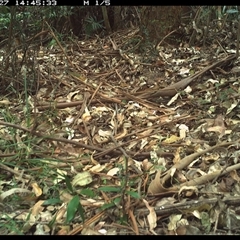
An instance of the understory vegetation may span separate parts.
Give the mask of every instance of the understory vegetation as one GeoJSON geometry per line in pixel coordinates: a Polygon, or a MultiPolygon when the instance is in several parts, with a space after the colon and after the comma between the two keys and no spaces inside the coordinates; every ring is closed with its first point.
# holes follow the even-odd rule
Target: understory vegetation
{"type": "Polygon", "coordinates": [[[70,6],[43,7],[33,6],[1,6],[0,13],[0,177],[0,235],[190,235],[194,234],[231,235],[239,234],[240,168],[239,160],[240,152],[240,76],[239,47],[240,26],[238,6],[100,6],[96,7],[70,6]]]}

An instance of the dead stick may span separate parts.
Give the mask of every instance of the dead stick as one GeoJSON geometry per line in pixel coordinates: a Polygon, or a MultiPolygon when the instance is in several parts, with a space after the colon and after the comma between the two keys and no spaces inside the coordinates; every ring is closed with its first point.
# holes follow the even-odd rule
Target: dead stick
{"type": "Polygon", "coordinates": [[[194,153],[184,158],[180,161],[171,167],[165,174],[162,179],[163,184],[164,183],[171,178],[171,173],[174,169],[181,170],[187,166],[195,159],[205,153],[210,152],[217,148],[222,147],[228,146],[234,144],[235,144],[239,141],[235,141],[233,142],[224,142],[220,144],[214,146],[200,152],[194,153]]]}
{"type": "Polygon", "coordinates": [[[183,89],[191,83],[192,81],[206,72],[219,65],[227,61],[233,60],[236,56],[235,54],[228,56],[221,60],[217,61],[217,62],[212,64],[211,66],[207,67],[193,75],[182,80],[176,83],[162,89],[149,93],[141,93],[143,94],[135,93],[136,96],[138,94],[140,98],[154,98],[162,96],[164,97],[165,96],[171,97],[175,95],[178,91],[183,89]]]}

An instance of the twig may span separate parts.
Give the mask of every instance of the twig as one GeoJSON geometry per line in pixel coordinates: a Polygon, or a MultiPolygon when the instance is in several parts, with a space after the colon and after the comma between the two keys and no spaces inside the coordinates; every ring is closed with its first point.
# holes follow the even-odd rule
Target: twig
{"type": "Polygon", "coordinates": [[[82,115],[84,112],[87,105],[87,102],[90,97],[90,93],[89,92],[85,92],[83,98],[82,105],[81,103],[81,108],[78,113],[77,116],[76,115],[72,123],[72,128],[74,128],[75,124],[76,126],[77,121],[82,115]]]}
{"type": "MultiPolygon", "coordinates": [[[[74,67],[74,66],[72,62],[66,53],[66,52],[59,41],[55,34],[50,26],[47,22],[46,20],[45,22],[51,33],[51,34],[56,41],[62,51],[66,58],[68,62],[71,66],[73,69],[74,67]]],[[[84,69],[82,69],[80,70],[84,71],[84,69]]]]}
{"type": "Polygon", "coordinates": [[[165,173],[166,175],[162,178],[162,182],[165,183],[171,176],[171,172],[174,170],[172,169],[181,170],[186,167],[195,159],[206,153],[213,151],[215,149],[222,147],[228,146],[234,144],[238,143],[236,141],[234,142],[224,142],[220,144],[214,146],[200,152],[197,152],[187,156],[187,157],[184,158],[179,162],[174,165],[165,173]]]}
{"type": "Polygon", "coordinates": [[[132,222],[132,225],[136,235],[139,235],[139,231],[136,219],[134,215],[132,210],[129,210],[129,215],[132,222]]]}
{"type": "MultiPolygon", "coordinates": [[[[240,168],[240,163],[232,166],[225,168],[227,169],[221,170],[220,170],[210,173],[207,174],[189,181],[184,183],[180,185],[180,187],[187,186],[195,186],[204,184],[209,182],[213,180],[218,177],[231,172],[235,170],[239,170],[240,168]]],[[[175,188],[171,188],[171,190],[175,190],[175,188]]]]}
{"type": "MultiPolygon", "coordinates": [[[[5,165],[1,163],[0,164],[0,168],[1,168],[15,175],[20,176],[24,173],[21,172],[20,174],[19,172],[12,169],[5,165]]],[[[31,176],[25,174],[24,177],[28,179],[31,179],[31,176]]]]}
{"type": "Polygon", "coordinates": [[[6,122],[0,121],[0,125],[12,127],[17,129],[22,130],[29,133],[31,132],[31,130],[27,128],[22,127],[22,126],[10,123],[6,122]]]}
{"type": "Polygon", "coordinates": [[[93,99],[99,90],[102,85],[102,82],[100,82],[100,83],[92,95],[90,100],[89,101],[87,105],[88,107],[90,105],[93,99]]]}
{"type": "MultiPolygon", "coordinates": [[[[167,204],[163,206],[155,207],[154,209],[157,215],[160,216],[168,214],[168,215],[176,213],[181,213],[185,210],[186,211],[192,210],[190,211],[192,212],[202,206],[211,205],[212,205],[216,204],[219,200],[218,198],[210,198],[212,199],[207,199],[188,201],[183,203],[179,203],[167,204]]],[[[239,205],[240,197],[238,196],[236,197],[226,197],[220,200],[220,201],[224,202],[225,204],[238,206],[239,205]]],[[[139,217],[141,216],[145,216],[149,214],[149,210],[147,209],[139,209],[136,211],[136,215],[137,213],[139,217]]]]}
{"type": "Polygon", "coordinates": [[[54,141],[67,143],[71,144],[88,149],[92,150],[103,151],[103,149],[98,147],[89,145],[82,143],[70,140],[63,138],[58,138],[50,136],[44,135],[38,132],[32,131],[29,129],[22,127],[18,125],[13,124],[1,121],[0,120],[0,125],[3,125],[16,128],[32,134],[42,138],[54,141]]]}
{"type": "Polygon", "coordinates": [[[82,224],[74,227],[74,229],[70,231],[67,235],[75,235],[81,231],[85,226],[88,226],[99,219],[104,213],[106,211],[103,211],[99,212],[99,213],[95,215],[84,223],[82,226],[82,224]]]}
{"type": "Polygon", "coordinates": [[[128,155],[122,147],[118,145],[118,144],[112,135],[110,135],[111,140],[113,141],[116,147],[118,147],[125,157],[125,176],[124,183],[122,189],[122,197],[121,195],[122,201],[122,205],[123,215],[125,215],[126,214],[125,209],[126,211],[125,206],[125,199],[124,199],[127,189],[128,185],[129,173],[128,169],[129,157],[128,155]]]}
{"type": "Polygon", "coordinates": [[[170,35],[175,32],[176,32],[176,29],[174,30],[169,33],[164,37],[163,38],[156,46],[155,49],[158,49],[162,42],[170,35]]]}
{"type": "Polygon", "coordinates": [[[139,96],[137,97],[150,99],[154,98],[166,96],[167,97],[171,97],[175,95],[178,92],[186,87],[194,80],[213,68],[223,64],[224,63],[229,61],[235,59],[236,55],[237,54],[232,54],[216,62],[191,76],[184,79],[178,82],[159,90],[150,91],[142,94],[136,93],[133,94],[139,96]]]}

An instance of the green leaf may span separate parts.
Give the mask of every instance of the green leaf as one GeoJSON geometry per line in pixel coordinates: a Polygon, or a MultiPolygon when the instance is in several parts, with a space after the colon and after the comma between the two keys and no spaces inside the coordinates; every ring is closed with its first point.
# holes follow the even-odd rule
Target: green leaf
{"type": "Polygon", "coordinates": [[[225,12],[229,14],[238,13],[238,10],[236,9],[229,9],[225,12]]]}
{"type": "Polygon", "coordinates": [[[118,221],[121,225],[124,225],[128,224],[128,216],[126,215],[122,216],[121,216],[118,221]]]}
{"type": "Polygon", "coordinates": [[[80,199],[78,195],[74,196],[68,204],[67,211],[66,223],[70,223],[74,218],[77,212],[79,212],[79,213],[81,217],[83,222],[85,221],[84,212],[84,210],[80,202],[80,199]]]}
{"type": "Polygon", "coordinates": [[[48,45],[48,47],[55,46],[56,44],[56,40],[54,39],[52,39],[48,45]]]}
{"type": "Polygon", "coordinates": [[[70,223],[74,218],[78,210],[80,205],[80,201],[79,196],[74,196],[68,204],[67,208],[67,212],[66,223],[70,223]]]}
{"type": "Polygon", "coordinates": [[[73,193],[74,191],[70,180],[68,176],[66,175],[64,175],[65,180],[66,184],[67,187],[70,192],[73,193]]]}
{"type": "Polygon", "coordinates": [[[138,193],[133,191],[127,191],[127,194],[134,198],[139,199],[140,199],[140,197],[138,193]]]}
{"type": "Polygon", "coordinates": [[[121,198],[119,197],[117,198],[115,198],[112,202],[104,204],[103,205],[101,208],[101,210],[104,210],[112,207],[116,207],[117,204],[118,206],[121,200],[121,198]]]}
{"type": "Polygon", "coordinates": [[[50,205],[54,205],[59,203],[63,203],[61,202],[63,201],[58,198],[53,198],[45,200],[42,204],[42,206],[50,205]]]}
{"type": "Polygon", "coordinates": [[[102,210],[108,209],[114,206],[116,206],[114,202],[110,202],[112,203],[107,203],[102,205],[101,207],[101,211],[102,210]]]}
{"type": "Polygon", "coordinates": [[[96,196],[95,192],[93,190],[86,188],[88,189],[82,189],[80,192],[80,194],[84,195],[88,197],[91,197],[92,198],[96,196]]]}
{"type": "Polygon", "coordinates": [[[80,202],[79,203],[78,211],[82,219],[82,220],[84,224],[85,219],[84,212],[84,210],[80,202]]]}
{"type": "Polygon", "coordinates": [[[121,198],[119,196],[117,199],[116,197],[113,201],[115,205],[119,205],[119,204],[121,200],[121,198]]]}
{"type": "Polygon", "coordinates": [[[121,192],[121,188],[119,187],[104,186],[99,188],[98,189],[98,190],[106,192],[121,192]]]}
{"type": "Polygon", "coordinates": [[[211,228],[211,223],[209,215],[207,212],[201,212],[201,220],[202,226],[203,228],[206,233],[209,233],[211,228]]]}
{"type": "Polygon", "coordinates": [[[57,214],[54,215],[54,216],[48,224],[48,226],[51,230],[52,228],[53,227],[56,220],[57,214]]]}

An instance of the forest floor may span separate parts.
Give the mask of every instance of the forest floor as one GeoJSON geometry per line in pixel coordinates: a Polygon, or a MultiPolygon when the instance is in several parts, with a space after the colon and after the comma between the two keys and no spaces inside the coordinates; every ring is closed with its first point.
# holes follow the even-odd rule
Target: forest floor
{"type": "MultiPolygon", "coordinates": [[[[139,31],[131,29],[114,33],[110,37],[85,40],[74,40],[61,47],[57,44],[50,47],[41,47],[36,57],[38,64],[36,89],[35,94],[29,94],[27,90],[18,98],[5,95],[0,100],[1,112],[0,121],[0,234],[51,235],[142,235],[239,234],[240,168],[239,158],[240,152],[240,100],[239,59],[234,59],[234,49],[224,49],[217,44],[204,47],[191,47],[186,44],[175,46],[159,44],[154,50],[141,49],[136,45],[139,31]]],[[[25,81],[30,81],[26,76],[25,81]]]]}

